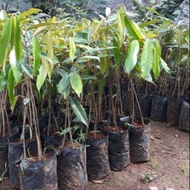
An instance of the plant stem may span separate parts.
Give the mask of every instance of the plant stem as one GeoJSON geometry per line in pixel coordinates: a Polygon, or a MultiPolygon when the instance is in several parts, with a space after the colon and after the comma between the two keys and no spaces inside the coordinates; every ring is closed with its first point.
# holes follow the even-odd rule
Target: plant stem
{"type": "MultiPolygon", "coordinates": [[[[130,78],[132,90],[134,93],[135,97],[138,107],[140,115],[140,118],[141,122],[143,128],[144,126],[144,122],[142,113],[139,101],[134,87],[133,80],[131,79],[130,78]]],[[[134,108],[133,109],[134,111],[134,108]]]]}
{"type": "Polygon", "coordinates": [[[26,119],[27,105],[24,105],[23,114],[23,124],[22,129],[23,141],[22,139],[23,143],[23,154],[25,160],[26,158],[26,146],[25,137],[25,133],[26,119]]]}

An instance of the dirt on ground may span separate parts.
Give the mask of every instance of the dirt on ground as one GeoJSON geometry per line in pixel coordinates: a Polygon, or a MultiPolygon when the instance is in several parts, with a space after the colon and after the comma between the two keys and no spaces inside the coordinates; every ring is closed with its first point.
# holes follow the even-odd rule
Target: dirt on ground
{"type": "Polygon", "coordinates": [[[150,155],[150,159],[148,162],[137,164],[131,164],[122,171],[117,172],[113,171],[105,178],[95,183],[89,181],[86,190],[189,190],[189,133],[178,130],[177,127],[170,126],[166,123],[151,121],[151,134],[150,155]]]}
{"type": "MultiPolygon", "coordinates": [[[[178,130],[177,127],[170,126],[166,123],[152,121],[151,126],[151,134],[150,155],[150,159],[148,162],[137,164],[131,164],[122,171],[117,172],[113,171],[105,178],[96,182],[96,183],[89,181],[87,186],[85,190],[189,190],[189,133],[178,130]]],[[[12,190],[9,184],[8,179],[5,179],[0,185],[0,190],[12,190]]]]}

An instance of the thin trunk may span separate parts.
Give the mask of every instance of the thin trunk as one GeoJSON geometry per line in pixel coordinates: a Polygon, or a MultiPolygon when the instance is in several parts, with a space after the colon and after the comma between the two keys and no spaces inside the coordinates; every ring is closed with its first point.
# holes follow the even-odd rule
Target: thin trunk
{"type": "MultiPolygon", "coordinates": [[[[141,122],[143,128],[144,126],[144,122],[142,113],[138,98],[136,93],[134,85],[132,79],[131,80],[131,84],[132,90],[135,96],[135,97],[138,107],[140,115],[140,118],[141,122]]],[[[134,104],[134,96],[133,98],[133,106],[134,104]]],[[[134,105],[133,107],[133,113],[134,111],[134,105]]]]}

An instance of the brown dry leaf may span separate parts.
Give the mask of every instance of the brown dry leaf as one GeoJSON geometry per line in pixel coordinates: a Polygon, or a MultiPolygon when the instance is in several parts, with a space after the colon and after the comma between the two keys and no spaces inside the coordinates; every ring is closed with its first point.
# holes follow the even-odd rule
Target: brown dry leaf
{"type": "Polygon", "coordinates": [[[101,184],[105,182],[102,180],[89,180],[92,181],[94,183],[101,184]]]}

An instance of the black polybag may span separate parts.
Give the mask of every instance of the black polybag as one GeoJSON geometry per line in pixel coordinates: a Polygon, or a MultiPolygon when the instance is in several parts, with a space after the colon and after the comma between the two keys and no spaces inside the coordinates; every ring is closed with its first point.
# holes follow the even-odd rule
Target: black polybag
{"type": "Polygon", "coordinates": [[[160,121],[164,122],[166,121],[167,109],[167,99],[166,97],[158,96],[155,95],[152,100],[151,113],[151,119],[155,121],[160,121]]]}
{"type": "MultiPolygon", "coordinates": [[[[138,94],[138,98],[142,113],[143,117],[149,117],[151,116],[151,112],[152,100],[153,96],[152,94],[144,95],[140,94],[139,96],[138,94]]],[[[135,103],[135,114],[136,116],[140,116],[139,108],[138,107],[137,103],[135,103]]]]}
{"type": "Polygon", "coordinates": [[[181,109],[182,100],[178,100],[168,99],[167,104],[167,123],[173,126],[178,126],[179,122],[179,118],[181,109]]]}
{"type": "Polygon", "coordinates": [[[86,167],[86,148],[84,147],[79,148],[81,149],[69,148],[70,147],[66,148],[66,147],[61,149],[59,154],[57,158],[57,166],[58,182],[58,186],[59,190],[83,190],[86,186],[88,181],[86,167]]]}
{"type": "Polygon", "coordinates": [[[124,131],[122,132],[116,132],[106,131],[103,129],[102,129],[104,133],[108,135],[109,137],[108,154],[109,158],[109,162],[111,170],[117,171],[121,171],[122,170],[130,163],[129,152],[129,136],[128,129],[124,129],[124,131]]]}
{"type": "Polygon", "coordinates": [[[1,137],[0,140],[0,176],[2,176],[2,175],[7,177],[8,175],[8,137],[1,137]]]}
{"type": "Polygon", "coordinates": [[[108,156],[108,136],[103,137],[105,138],[95,139],[88,139],[86,140],[87,150],[87,168],[88,178],[91,180],[96,180],[101,179],[105,177],[111,172],[110,169],[109,161],[108,156]]]}
{"type": "MultiPolygon", "coordinates": [[[[19,171],[19,166],[18,166],[22,158],[23,150],[23,143],[19,141],[20,142],[15,142],[20,138],[20,134],[15,134],[17,135],[12,135],[10,138],[9,136],[8,154],[9,170],[10,184],[12,187],[13,188],[20,188],[19,171]]],[[[35,140],[31,140],[30,142],[26,142],[26,150],[28,154],[32,156],[32,155],[36,155],[37,149],[37,141],[35,140]]],[[[25,135],[26,139],[30,136],[27,135],[29,134],[25,135]]]]}
{"type": "Polygon", "coordinates": [[[20,180],[20,190],[58,190],[57,179],[57,158],[55,154],[54,155],[47,159],[37,160],[23,159],[20,164],[19,172],[20,180]]]}
{"type": "Polygon", "coordinates": [[[150,127],[151,125],[149,120],[145,120],[145,125],[143,129],[139,128],[131,127],[129,129],[129,134],[130,152],[130,160],[132,163],[139,162],[144,162],[149,160],[150,155],[149,151],[150,145],[150,127]]]}
{"type": "Polygon", "coordinates": [[[183,102],[181,108],[181,110],[180,115],[178,128],[181,130],[188,132],[190,132],[190,116],[189,118],[190,114],[190,104],[188,102],[184,101],[183,102]]]}

